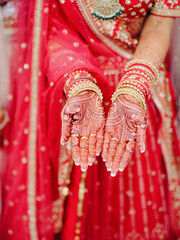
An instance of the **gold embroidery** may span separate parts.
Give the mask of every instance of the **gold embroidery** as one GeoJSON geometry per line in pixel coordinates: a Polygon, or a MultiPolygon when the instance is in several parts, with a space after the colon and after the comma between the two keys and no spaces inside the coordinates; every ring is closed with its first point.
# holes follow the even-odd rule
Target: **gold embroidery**
{"type": "Polygon", "coordinates": [[[176,219],[180,227],[180,217],[179,213],[180,208],[179,204],[180,200],[180,196],[179,175],[179,163],[177,158],[175,158],[173,150],[172,142],[173,138],[173,133],[172,124],[173,126],[172,117],[172,107],[171,103],[167,100],[171,93],[170,94],[170,89],[168,81],[168,78],[166,78],[166,70],[164,66],[161,68],[159,81],[155,88],[152,89],[152,96],[155,103],[161,115],[162,121],[162,126],[159,133],[159,138],[158,140],[161,146],[165,162],[168,180],[168,184],[169,190],[171,194],[172,208],[175,208],[174,209],[176,213],[176,219]]]}
{"type": "Polygon", "coordinates": [[[79,185],[79,201],[77,205],[77,214],[78,220],[76,224],[76,228],[75,232],[76,234],[74,240],[79,239],[80,236],[77,235],[79,235],[81,231],[80,232],[81,224],[81,218],[83,214],[83,204],[85,192],[85,181],[87,174],[87,172],[83,172],[85,173],[82,173],[81,177],[81,181],[79,185]]]}
{"type": "Polygon", "coordinates": [[[70,142],[67,142],[63,147],[61,144],[60,149],[59,162],[58,179],[58,183],[59,197],[53,204],[52,211],[52,215],[54,230],[55,233],[57,233],[61,231],[63,222],[64,204],[64,202],[69,193],[69,189],[68,185],[70,184],[71,173],[73,164],[73,162],[71,158],[71,147],[70,142]]]}
{"type": "Polygon", "coordinates": [[[127,59],[131,59],[133,55],[133,51],[129,49],[123,49],[123,46],[121,46],[121,43],[117,41],[113,41],[113,39],[109,38],[101,33],[98,29],[93,19],[93,16],[89,11],[86,3],[85,0],[76,0],[76,2],[86,22],[90,28],[95,34],[98,38],[99,38],[108,46],[114,51],[121,55],[125,58],[127,59]]]}
{"type": "Polygon", "coordinates": [[[151,13],[155,15],[161,16],[172,17],[180,17],[180,9],[171,9],[161,8],[157,8],[156,6],[152,8],[151,13]]]}
{"type": "Polygon", "coordinates": [[[28,155],[28,192],[27,190],[28,196],[28,205],[29,221],[30,239],[34,240],[38,240],[37,228],[36,223],[36,149],[37,127],[37,112],[38,90],[38,80],[39,58],[40,43],[41,29],[41,20],[42,14],[41,14],[43,2],[42,0],[37,0],[35,6],[35,16],[33,30],[33,42],[32,57],[31,80],[31,95],[30,112],[30,116],[29,131],[30,129],[29,139],[28,150],[29,148],[28,155]]]}

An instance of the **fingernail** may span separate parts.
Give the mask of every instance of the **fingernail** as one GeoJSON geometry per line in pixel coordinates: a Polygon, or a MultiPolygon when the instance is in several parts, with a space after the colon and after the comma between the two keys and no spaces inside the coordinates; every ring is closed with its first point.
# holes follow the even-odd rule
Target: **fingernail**
{"type": "Polygon", "coordinates": [[[145,151],[145,147],[139,152],[144,153],[145,151]]]}
{"type": "Polygon", "coordinates": [[[111,168],[107,168],[107,171],[111,171],[111,168]]]}
{"type": "Polygon", "coordinates": [[[119,171],[122,172],[125,170],[123,168],[119,168],[119,171]]]}
{"type": "Polygon", "coordinates": [[[106,159],[103,158],[103,161],[106,162],[106,159]]]}
{"type": "Polygon", "coordinates": [[[101,153],[96,153],[96,156],[99,156],[100,154],[101,153]]]}
{"type": "Polygon", "coordinates": [[[111,176],[114,177],[116,176],[116,173],[111,173],[111,176]]]}
{"type": "Polygon", "coordinates": [[[88,166],[92,166],[94,164],[92,163],[88,163],[88,166]]]}
{"type": "Polygon", "coordinates": [[[82,173],[83,172],[86,172],[88,170],[86,169],[81,168],[82,173]]]}
{"type": "Polygon", "coordinates": [[[75,165],[78,166],[81,164],[79,162],[75,162],[75,165]]]}

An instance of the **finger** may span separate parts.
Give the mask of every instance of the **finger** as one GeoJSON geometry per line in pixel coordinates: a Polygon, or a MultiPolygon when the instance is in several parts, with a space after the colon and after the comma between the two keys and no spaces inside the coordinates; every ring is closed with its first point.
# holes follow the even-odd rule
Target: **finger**
{"type": "Polygon", "coordinates": [[[111,171],[112,175],[115,175],[119,169],[119,164],[124,152],[126,147],[126,143],[124,142],[122,142],[118,144],[117,149],[115,154],[114,159],[112,166],[112,170],[111,171]]]}
{"type": "Polygon", "coordinates": [[[80,151],[79,142],[79,138],[76,136],[72,135],[71,138],[72,153],[72,157],[74,161],[76,166],[80,165],[80,151]]]}
{"type": "Polygon", "coordinates": [[[88,161],[88,165],[91,166],[94,162],[96,159],[96,134],[91,134],[89,137],[89,148],[88,161]]]}
{"type": "Polygon", "coordinates": [[[97,133],[96,144],[96,155],[99,156],[101,152],[103,147],[104,133],[104,126],[102,126],[97,133]]]}
{"type": "Polygon", "coordinates": [[[81,169],[82,171],[86,171],[88,167],[88,153],[89,145],[89,141],[87,137],[81,137],[80,140],[80,161],[81,169]]]}
{"type": "Polygon", "coordinates": [[[146,120],[142,122],[137,128],[136,138],[137,144],[138,147],[141,152],[141,153],[145,152],[145,140],[146,132],[147,122],[146,120]]]}
{"type": "Polygon", "coordinates": [[[119,145],[119,140],[116,138],[111,138],[111,139],[108,151],[106,165],[107,169],[111,169],[113,164],[114,157],[117,149],[118,143],[119,145]]]}
{"type": "Polygon", "coordinates": [[[114,178],[119,170],[119,158],[118,160],[116,159],[115,158],[112,164],[111,173],[112,178],[113,176],[114,178]]]}
{"type": "Polygon", "coordinates": [[[116,153],[114,157],[114,162],[112,167],[115,171],[118,167],[118,170],[122,171],[124,169],[119,169],[119,165],[121,160],[126,147],[126,143],[124,142],[122,143],[120,143],[118,144],[116,153]]]}
{"type": "Polygon", "coordinates": [[[64,113],[64,109],[63,111],[62,116],[62,131],[61,140],[61,144],[64,145],[66,141],[68,141],[69,138],[71,133],[71,118],[69,114],[64,113]]]}
{"type": "Polygon", "coordinates": [[[103,161],[106,161],[107,159],[108,152],[110,141],[110,134],[106,132],[104,137],[103,152],[102,153],[103,161]]]}
{"type": "Polygon", "coordinates": [[[126,167],[130,160],[133,152],[135,148],[136,142],[134,141],[130,141],[132,142],[128,142],[126,146],[125,150],[122,156],[122,159],[120,160],[119,169],[121,171],[123,171],[125,167],[126,167]]]}

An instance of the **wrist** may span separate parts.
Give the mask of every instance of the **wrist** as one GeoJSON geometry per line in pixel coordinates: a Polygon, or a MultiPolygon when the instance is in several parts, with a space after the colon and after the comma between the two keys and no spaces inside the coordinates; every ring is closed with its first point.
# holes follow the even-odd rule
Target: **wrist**
{"type": "Polygon", "coordinates": [[[126,65],[125,70],[125,74],[121,80],[115,92],[112,97],[112,102],[113,100],[114,102],[118,95],[123,94],[128,94],[133,96],[138,99],[143,108],[146,109],[146,98],[150,96],[151,91],[151,87],[155,84],[158,79],[158,70],[150,63],[146,61],[142,60],[132,60],[126,65]]]}
{"type": "Polygon", "coordinates": [[[92,76],[89,72],[81,70],[80,70],[73,72],[68,78],[64,87],[64,92],[67,98],[69,99],[78,94],[84,91],[90,90],[95,92],[99,95],[101,102],[103,98],[101,90],[99,88],[96,84],[96,79],[92,77],[92,76]]]}

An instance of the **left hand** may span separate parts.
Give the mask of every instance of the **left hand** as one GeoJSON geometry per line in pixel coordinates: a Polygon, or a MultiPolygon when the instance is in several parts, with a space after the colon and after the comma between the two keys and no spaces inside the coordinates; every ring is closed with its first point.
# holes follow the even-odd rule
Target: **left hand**
{"type": "Polygon", "coordinates": [[[145,111],[139,103],[137,99],[130,95],[119,95],[115,101],[112,104],[108,114],[106,124],[105,130],[105,134],[102,157],[105,162],[106,160],[106,166],[108,171],[111,171],[111,176],[115,176],[119,169],[122,172],[127,165],[135,148],[136,143],[141,152],[145,152],[145,133],[147,125],[147,120],[146,116],[145,111]]]}

